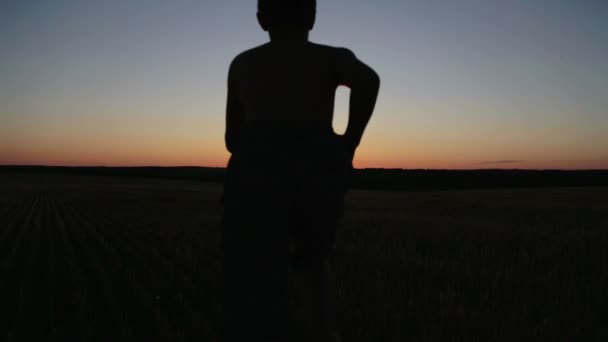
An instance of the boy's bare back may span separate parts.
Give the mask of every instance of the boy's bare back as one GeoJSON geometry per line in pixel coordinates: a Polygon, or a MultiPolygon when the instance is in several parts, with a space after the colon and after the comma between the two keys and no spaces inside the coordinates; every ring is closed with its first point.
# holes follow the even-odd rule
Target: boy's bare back
{"type": "MultiPolygon", "coordinates": [[[[231,150],[231,138],[239,131],[238,127],[249,121],[280,121],[287,120],[320,122],[330,127],[332,123],[336,88],[341,85],[351,88],[355,92],[351,96],[351,107],[356,99],[375,97],[356,93],[369,88],[374,89],[379,81],[377,74],[369,67],[357,59],[350,50],[317,44],[307,41],[272,41],[268,43],[241,53],[231,63],[228,80],[227,130],[226,134],[227,146],[231,150]]],[[[358,115],[357,108],[352,108],[349,117],[349,126],[345,135],[350,138],[353,149],[357,146],[373,107],[358,115]]]]}
{"type": "Polygon", "coordinates": [[[333,113],[335,89],[342,84],[346,84],[359,63],[349,50],[306,42],[293,44],[268,43],[245,52],[236,57],[231,66],[229,79],[243,110],[246,121],[253,120],[317,120],[331,123],[333,113]]]}

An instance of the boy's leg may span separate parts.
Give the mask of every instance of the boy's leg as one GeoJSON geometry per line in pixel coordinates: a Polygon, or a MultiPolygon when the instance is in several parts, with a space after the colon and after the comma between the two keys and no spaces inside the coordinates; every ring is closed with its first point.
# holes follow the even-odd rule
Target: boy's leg
{"type": "Polygon", "coordinates": [[[352,165],[347,158],[339,136],[331,132],[327,135],[322,134],[312,141],[310,147],[304,149],[296,173],[296,193],[292,196],[294,200],[291,210],[292,232],[295,248],[293,263],[297,298],[300,305],[297,311],[304,341],[339,341],[336,313],[336,295],[334,274],[331,269],[329,260],[335,249],[335,238],[344,210],[344,199],[352,165]]]}
{"type": "Polygon", "coordinates": [[[297,306],[295,316],[299,329],[297,341],[320,341],[335,342],[339,341],[335,303],[335,280],[328,261],[320,263],[309,264],[295,270],[296,294],[297,306]]]}
{"type": "MultiPolygon", "coordinates": [[[[288,310],[288,249],[281,247],[287,245],[287,241],[282,241],[280,234],[264,237],[246,233],[231,236],[228,232],[231,228],[224,227],[225,231],[222,243],[222,264],[223,330],[222,334],[225,342],[239,341],[284,341],[288,322],[285,314],[288,310]]],[[[257,230],[261,227],[256,223],[249,222],[244,227],[250,230],[257,230]]]]}
{"type": "Polygon", "coordinates": [[[307,220],[303,220],[295,224],[294,240],[295,250],[292,256],[292,264],[294,276],[296,307],[294,313],[297,341],[339,341],[336,312],[336,293],[334,276],[329,259],[333,251],[335,228],[337,224],[337,220],[325,220],[315,223],[307,220]]]}
{"type": "Polygon", "coordinates": [[[285,341],[287,321],[288,301],[289,236],[286,226],[286,216],[287,208],[283,205],[285,194],[280,172],[271,164],[256,154],[251,154],[240,164],[234,161],[230,166],[225,185],[221,246],[223,323],[222,328],[223,341],[285,341]]]}

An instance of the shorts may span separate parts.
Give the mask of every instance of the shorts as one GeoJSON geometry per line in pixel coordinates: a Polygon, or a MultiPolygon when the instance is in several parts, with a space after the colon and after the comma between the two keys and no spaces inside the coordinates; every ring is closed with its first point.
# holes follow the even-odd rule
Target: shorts
{"type": "Polygon", "coordinates": [[[239,149],[232,155],[229,162],[224,187],[224,202],[223,229],[225,234],[239,235],[259,245],[288,243],[295,264],[309,257],[325,257],[334,249],[336,228],[344,212],[344,199],[352,167],[352,162],[341,141],[342,137],[334,133],[331,127],[315,124],[268,122],[250,123],[246,128],[239,149]]]}

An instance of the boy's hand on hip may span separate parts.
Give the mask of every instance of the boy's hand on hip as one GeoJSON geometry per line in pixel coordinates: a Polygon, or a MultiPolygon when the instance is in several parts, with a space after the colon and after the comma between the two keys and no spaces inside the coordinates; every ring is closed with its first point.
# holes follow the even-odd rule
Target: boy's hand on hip
{"type": "Polygon", "coordinates": [[[339,138],[340,147],[345,154],[346,159],[347,159],[351,164],[354,159],[355,152],[357,147],[356,144],[352,143],[346,136],[342,135],[339,138]]]}

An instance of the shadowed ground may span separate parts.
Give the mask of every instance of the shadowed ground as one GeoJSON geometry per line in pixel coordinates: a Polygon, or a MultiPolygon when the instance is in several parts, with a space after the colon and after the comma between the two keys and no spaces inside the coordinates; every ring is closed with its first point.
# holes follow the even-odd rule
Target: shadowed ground
{"type": "MultiPolygon", "coordinates": [[[[333,261],[337,272],[339,315],[345,341],[441,341],[453,336],[455,340],[508,340],[539,337],[545,340],[604,340],[608,335],[603,319],[608,313],[608,188],[533,189],[426,192],[352,191],[348,197],[348,208],[343,228],[338,235],[338,252],[333,261]]],[[[0,184],[0,340],[150,340],[214,340],[217,335],[218,247],[221,185],[195,182],[111,177],[2,174],[0,184]]]]}

